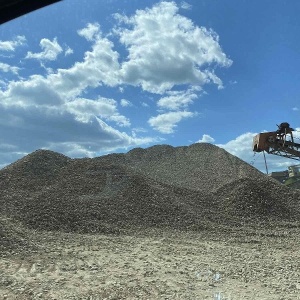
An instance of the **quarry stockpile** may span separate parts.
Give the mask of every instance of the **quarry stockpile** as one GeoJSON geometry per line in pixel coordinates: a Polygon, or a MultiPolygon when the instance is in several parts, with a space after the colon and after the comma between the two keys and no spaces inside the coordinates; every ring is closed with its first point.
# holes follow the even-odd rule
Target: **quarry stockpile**
{"type": "Polygon", "coordinates": [[[23,253],[27,251],[31,251],[36,249],[36,246],[30,240],[22,227],[14,220],[10,220],[0,215],[0,257],[4,256],[7,251],[11,253],[16,253],[19,251],[23,251],[23,253]]]}
{"type": "Polygon", "coordinates": [[[0,217],[15,220],[31,228],[42,230],[58,230],[70,232],[82,232],[119,233],[126,229],[143,228],[175,228],[179,230],[202,230],[220,224],[232,226],[247,222],[253,223],[269,221],[275,222],[299,220],[300,193],[289,189],[271,179],[246,163],[217,146],[201,143],[185,147],[173,147],[166,145],[158,145],[146,149],[136,148],[124,154],[112,154],[95,158],[71,159],[61,154],[46,150],[35,151],[0,171],[0,217]]]}

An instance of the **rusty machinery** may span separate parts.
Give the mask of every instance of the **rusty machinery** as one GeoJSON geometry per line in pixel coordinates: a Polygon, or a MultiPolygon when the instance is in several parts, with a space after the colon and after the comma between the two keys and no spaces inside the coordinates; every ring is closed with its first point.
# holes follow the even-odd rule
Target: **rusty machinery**
{"type": "Polygon", "coordinates": [[[278,125],[278,130],[273,132],[265,132],[257,134],[253,139],[253,152],[260,152],[264,151],[268,153],[296,160],[300,160],[300,144],[295,142],[294,141],[293,133],[294,129],[290,127],[289,123],[284,122],[278,125]]]}

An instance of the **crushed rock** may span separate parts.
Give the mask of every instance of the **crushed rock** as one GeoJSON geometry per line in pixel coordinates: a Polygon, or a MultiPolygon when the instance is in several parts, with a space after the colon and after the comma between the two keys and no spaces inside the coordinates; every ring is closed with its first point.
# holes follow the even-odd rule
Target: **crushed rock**
{"type": "Polygon", "coordinates": [[[251,223],[264,222],[299,221],[300,192],[290,190],[219,147],[209,144],[201,143],[183,147],[174,147],[167,145],[158,145],[146,149],[136,148],[124,154],[112,154],[90,159],[71,159],[61,154],[46,150],[35,151],[0,171],[0,217],[16,220],[32,229],[87,233],[121,233],[128,228],[139,228],[168,227],[180,230],[202,230],[217,224],[233,225],[247,222],[251,223]]]}

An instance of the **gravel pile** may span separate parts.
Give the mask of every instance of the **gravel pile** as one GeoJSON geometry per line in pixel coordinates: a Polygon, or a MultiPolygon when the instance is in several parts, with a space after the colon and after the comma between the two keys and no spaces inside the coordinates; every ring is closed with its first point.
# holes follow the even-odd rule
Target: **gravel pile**
{"type": "Polygon", "coordinates": [[[61,173],[61,170],[71,162],[72,160],[66,156],[52,151],[46,150],[38,150],[22,158],[11,164],[4,169],[0,171],[0,180],[5,182],[9,186],[20,188],[24,188],[27,190],[31,191],[36,189],[40,189],[40,186],[50,185],[57,180],[61,173]]]}
{"type": "Polygon", "coordinates": [[[166,145],[155,146],[147,149],[134,149],[125,154],[113,154],[91,159],[71,159],[63,155],[47,150],[38,150],[0,171],[0,216],[12,218],[31,228],[42,230],[59,230],[69,232],[81,232],[120,233],[129,228],[169,227],[173,228],[198,230],[209,227],[214,223],[233,224],[246,221],[254,222],[271,218],[275,221],[298,220],[300,193],[291,191],[224,150],[209,144],[195,144],[188,147],[173,147],[166,145]]]}
{"type": "Polygon", "coordinates": [[[274,222],[282,220],[300,220],[299,216],[299,211],[300,195],[299,191],[293,191],[274,180],[266,176],[262,176],[257,178],[243,178],[236,180],[224,185],[215,191],[213,193],[214,198],[218,200],[219,206],[222,210],[224,215],[230,216],[231,215],[238,219],[249,220],[247,221],[273,220],[274,222]]]}
{"type": "Polygon", "coordinates": [[[190,146],[178,147],[174,147],[167,145],[154,146],[146,149],[137,148],[130,151],[125,155],[125,164],[132,167],[146,176],[177,187],[183,187],[193,191],[199,191],[207,196],[209,203],[214,209],[214,220],[222,220],[226,222],[235,219],[235,222],[248,220],[256,222],[263,219],[284,220],[299,220],[300,194],[298,190],[294,192],[289,189],[223,149],[211,144],[203,143],[197,143],[190,146]]]}
{"type": "Polygon", "coordinates": [[[223,149],[211,144],[205,143],[197,143],[190,146],[176,147],[165,145],[154,146],[147,149],[134,149],[125,154],[126,164],[132,167],[136,170],[147,176],[169,184],[194,190],[205,192],[209,194],[214,190],[219,188],[223,185],[241,178],[254,178],[261,177],[263,174],[253,167],[236,157],[230,154],[223,149]]]}
{"type": "Polygon", "coordinates": [[[36,249],[34,243],[30,242],[30,239],[24,231],[22,227],[18,226],[11,220],[6,219],[0,216],[0,257],[2,257],[9,253],[12,254],[17,253],[21,250],[24,254],[24,251],[31,251],[36,249]]]}

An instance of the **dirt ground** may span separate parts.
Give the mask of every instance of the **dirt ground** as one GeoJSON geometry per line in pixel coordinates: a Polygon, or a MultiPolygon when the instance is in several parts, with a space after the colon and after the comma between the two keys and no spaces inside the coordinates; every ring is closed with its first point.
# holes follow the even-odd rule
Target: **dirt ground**
{"type": "Polygon", "coordinates": [[[88,235],[30,232],[31,241],[38,245],[38,250],[34,251],[5,254],[0,258],[0,299],[94,299],[213,299],[217,300],[234,299],[300,299],[300,280],[299,273],[300,267],[299,228],[294,228],[266,231],[255,231],[250,228],[232,231],[228,230],[197,233],[168,231],[158,232],[142,232],[120,236],[106,235],[88,235]]]}

